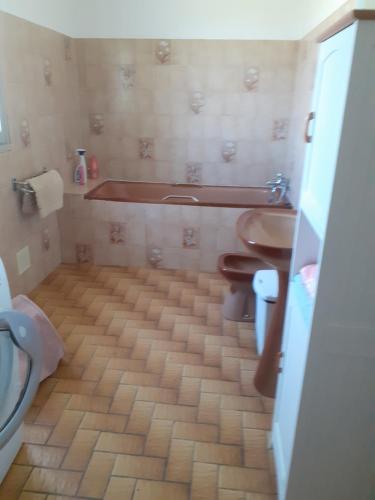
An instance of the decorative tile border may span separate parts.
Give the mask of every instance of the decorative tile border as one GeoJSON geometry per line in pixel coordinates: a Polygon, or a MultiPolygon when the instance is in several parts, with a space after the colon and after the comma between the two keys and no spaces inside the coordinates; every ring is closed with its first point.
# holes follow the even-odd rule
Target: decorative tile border
{"type": "Polygon", "coordinates": [[[225,162],[229,163],[230,162],[234,159],[237,153],[237,143],[233,141],[226,141],[223,143],[222,150],[222,156],[225,162]]]}
{"type": "Polygon", "coordinates": [[[126,225],[122,223],[110,223],[109,228],[109,242],[114,245],[125,245],[126,239],[126,225]]]}
{"type": "Polygon", "coordinates": [[[162,249],[158,247],[150,247],[148,251],[148,260],[151,266],[156,268],[161,266],[163,260],[163,256],[162,249]]]}
{"type": "Polygon", "coordinates": [[[92,245],[88,244],[84,244],[78,243],[76,245],[76,259],[77,263],[83,264],[86,263],[92,263],[93,261],[93,252],[92,245]]]}
{"type": "Polygon", "coordinates": [[[140,159],[144,160],[149,159],[153,159],[154,151],[154,139],[150,138],[140,138],[139,141],[139,151],[140,159]]]}
{"type": "Polygon", "coordinates": [[[250,92],[253,92],[258,90],[259,82],[259,69],[256,67],[248,67],[245,72],[244,83],[246,90],[250,92]]]}
{"type": "Polygon", "coordinates": [[[157,42],[155,54],[157,61],[161,64],[168,64],[170,63],[171,55],[171,41],[169,40],[160,40],[157,42]]]}
{"type": "Polygon", "coordinates": [[[272,140],[275,141],[280,141],[288,139],[289,121],[288,119],[277,119],[279,120],[274,120],[273,129],[272,140]]]}
{"type": "Polygon", "coordinates": [[[46,86],[52,86],[53,80],[52,64],[50,60],[51,59],[45,58],[43,64],[43,75],[46,86]]]}
{"type": "Polygon", "coordinates": [[[71,61],[72,59],[72,41],[70,37],[65,36],[64,39],[64,55],[65,61],[71,61]]]}
{"type": "Polygon", "coordinates": [[[205,106],[205,96],[203,92],[199,91],[194,91],[191,95],[190,107],[195,114],[199,114],[204,106],[205,106]]]}
{"type": "Polygon", "coordinates": [[[76,154],[75,151],[75,150],[71,145],[69,141],[66,141],[65,144],[65,157],[68,162],[70,162],[74,159],[76,154]]]}
{"type": "Polygon", "coordinates": [[[195,162],[188,162],[186,165],[186,181],[187,183],[196,184],[201,184],[202,182],[202,173],[203,167],[201,163],[195,162]]]}
{"type": "Polygon", "coordinates": [[[31,142],[30,133],[30,129],[28,120],[25,119],[21,121],[20,128],[20,137],[22,142],[25,147],[29,146],[31,142]]]}
{"type": "Polygon", "coordinates": [[[103,133],[104,129],[104,115],[100,113],[93,113],[95,114],[90,114],[90,130],[93,134],[97,135],[101,135],[103,133]]]}
{"type": "Polygon", "coordinates": [[[199,228],[189,227],[184,227],[183,229],[182,240],[182,244],[183,248],[194,249],[199,249],[200,243],[200,232],[199,228]]]}
{"type": "Polygon", "coordinates": [[[134,88],[135,84],[135,78],[136,72],[135,65],[131,64],[123,64],[125,65],[120,65],[119,70],[120,79],[122,87],[126,90],[134,88]]]}
{"type": "Polygon", "coordinates": [[[46,228],[42,230],[42,248],[44,251],[48,251],[50,248],[50,237],[48,228],[46,228]]]}

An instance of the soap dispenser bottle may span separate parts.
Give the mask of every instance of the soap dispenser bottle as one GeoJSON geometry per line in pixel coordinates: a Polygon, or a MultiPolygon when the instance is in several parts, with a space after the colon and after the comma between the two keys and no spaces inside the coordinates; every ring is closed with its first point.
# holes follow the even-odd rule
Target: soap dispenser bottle
{"type": "Polygon", "coordinates": [[[79,157],[79,163],[76,168],[75,175],[75,181],[80,183],[79,184],[84,186],[87,182],[87,167],[85,153],[86,155],[86,150],[81,148],[80,148],[76,150],[76,151],[79,157]]]}

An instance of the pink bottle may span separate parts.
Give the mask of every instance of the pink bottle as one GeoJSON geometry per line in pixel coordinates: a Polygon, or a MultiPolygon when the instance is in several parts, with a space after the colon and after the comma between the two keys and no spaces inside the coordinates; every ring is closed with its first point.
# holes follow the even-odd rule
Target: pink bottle
{"type": "Polygon", "coordinates": [[[93,155],[90,159],[89,164],[89,178],[92,179],[97,179],[99,176],[99,169],[98,162],[96,156],[93,155]]]}

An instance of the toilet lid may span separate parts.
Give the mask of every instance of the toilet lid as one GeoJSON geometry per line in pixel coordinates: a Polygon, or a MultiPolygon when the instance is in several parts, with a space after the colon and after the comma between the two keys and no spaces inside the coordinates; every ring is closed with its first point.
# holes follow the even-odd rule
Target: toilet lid
{"type": "Polygon", "coordinates": [[[277,271],[273,270],[261,270],[256,272],[253,282],[253,286],[254,292],[258,295],[264,300],[268,302],[276,302],[278,294],[278,276],[277,271]]]}

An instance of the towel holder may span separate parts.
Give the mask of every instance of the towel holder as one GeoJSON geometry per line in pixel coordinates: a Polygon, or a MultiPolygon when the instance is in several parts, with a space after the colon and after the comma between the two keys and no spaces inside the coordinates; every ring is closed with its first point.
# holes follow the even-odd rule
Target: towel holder
{"type": "MultiPolygon", "coordinates": [[[[34,189],[33,189],[27,181],[18,181],[15,177],[11,177],[11,182],[13,191],[18,192],[16,191],[23,193],[35,193],[34,189]]],[[[39,173],[32,176],[31,178],[40,176],[47,172],[47,168],[44,168],[42,172],[39,173]]]]}

